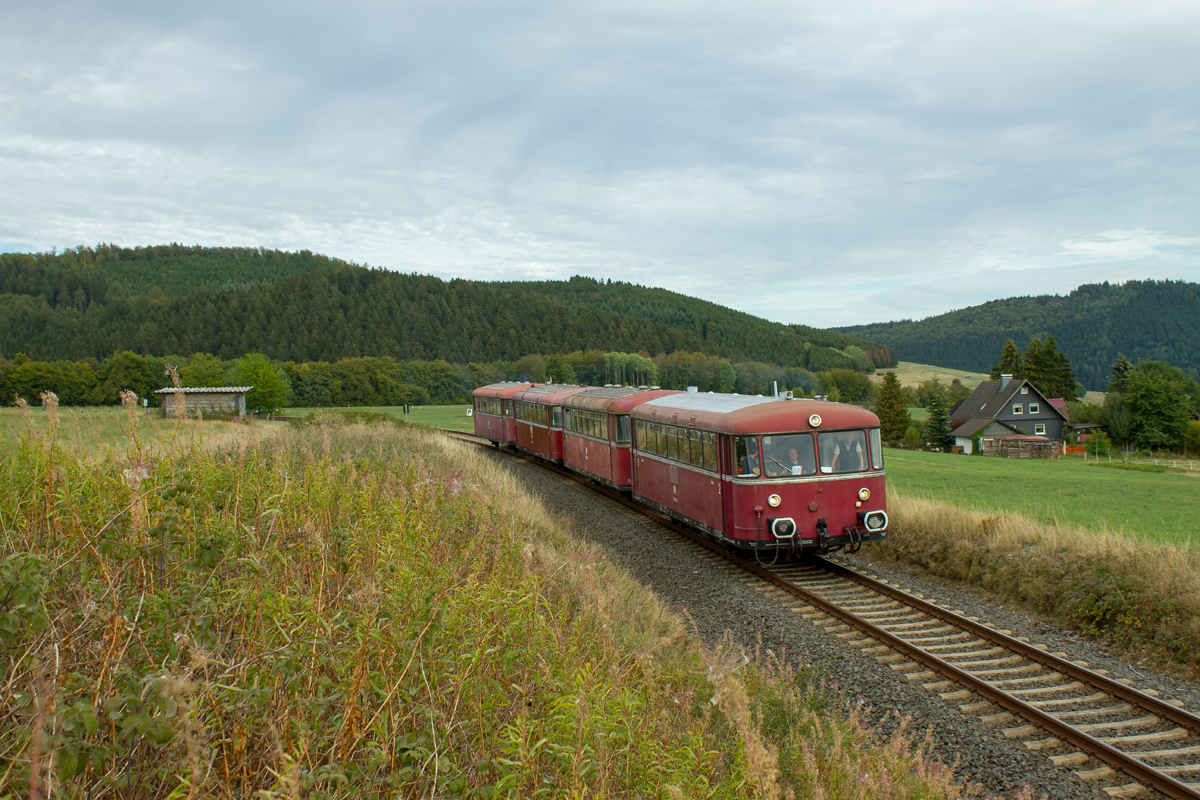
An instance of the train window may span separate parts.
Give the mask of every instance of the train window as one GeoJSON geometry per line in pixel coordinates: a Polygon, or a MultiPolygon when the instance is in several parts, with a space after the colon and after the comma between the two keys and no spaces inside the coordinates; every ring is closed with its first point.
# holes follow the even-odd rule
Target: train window
{"type": "Polygon", "coordinates": [[[654,452],[660,456],[665,456],[667,451],[666,438],[662,424],[655,424],[653,433],[654,447],[654,452]]]}
{"type": "Polygon", "coordinates": [[[636,438],[634,445],[639,451],[645,451],[647,439],[646,422],[643,420],[636,420],[635,426],[636,438]]]}
{"type": "Polygon", "coordinates": [[[606,438],[603,431],[603,421],[604,423],[603,415],[596,413],[593,416],[593,436],[601,439],[606,438]]]}
{"type": "Polygon", "coordinates": [[[513,416],[513,400],[504,400],[503,413],[508,416],[513,416]]]}
{"type": "Polygon", "coordinates": [[[761,470],[757,440],[754,436],[734,437],[734,456],[736,467],[736,474],[740,477],[757,477],[761,475],[761,470]]]}
{"type": "Polygon", "coordinates": [[[718,470],[718,464],[716,438],[716,434],[709,432],[702,432],[703,456],[703,464],[706,469],[715,472],[718,470]]]}
{"type": "Polygon", "coordinates": [[[690,463],[695,466],[703,466],[703,449],[701,437],[701,432],[696,430],[691,430],[689,433],[691,452],[690,463]]]}
{"type": "Polygon", "coordinates": [[[882,451],[880,429],[878,428],[871,428],[869,434],[872,468],[879,471],[883,466],[883,455],[882,451]]]}
{"type": "Polygon", "coordinates": [[[839,431],[823,432],[818,435],[818,445],[822,473],[835,474],[862,471],[866,469],[866,438],[864,432],[860,431],[839,431]]]}
{"type": "Polygon", "coordinates": [[[561,427],[562,423],[561,417],[562,413],[562,410],[560,406],[553,406],[551,409],[551,426],[556,428],[561,427]]]}
{"type": "Polygon", "coordinates": [[[772,477],[811,475],[816,473],[816,461],[812,433],[764,436],[762,440],[763,450],[763,459],[766,475],[772,477]]]}
{"type": "Polygon", "coordinates": [[[677,460],[679,456],[678,444],[678,440],[675,426],[664,426],[666,433],[666,455],[669,460],[677,460]]]}
{"type": "Polygon", "coordinates": [[[622,443],[626,443],[630,442],[630,417],[627,415],[617,415],[616,419],[617,425],[617,442],[622,443]]]}

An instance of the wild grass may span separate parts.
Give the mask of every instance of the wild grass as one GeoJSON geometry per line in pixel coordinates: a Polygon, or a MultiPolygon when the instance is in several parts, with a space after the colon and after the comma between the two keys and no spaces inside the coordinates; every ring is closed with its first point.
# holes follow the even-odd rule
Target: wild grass
{"type": "Polygon", "coordinates": [[[732,644],[699,653],[682,622],[591,548],[573,539],[505,470],[441,436],[407,426],[319,424],[289,428],[264,441],[241,435],[224,448],[196,446],[186,436],[152,449],[142,443],[139,418],[130,415],[125,441],[93,459],[87,447],[63,446],[57,426],[29,427],[13,453],[0,454],[0,785],[0,796],[160,798],[523,797],[956,797],[950,775],[903,734],[880,744],[834,697],[812,689],[782,659],[751,660],[732,644]]]}
{"type": "Polygon", "coordinates": [[[1190,545],[1145,541],[1134,537],[1035,522],[1019,515],[967,510],[933,500],[892,494],[889,503],[891,539],[879,552],[939,576],[982,589],[1032,611],[1065,621],[1089,634],[1101,636],[1117,644],[1196,674],[1200,669],[1200,550],[1190,545]]]}
{"type": "Polygon", "coordinates": [[[409,415],[404,414],[403,406],[330,408],[298,408],[285,410],[285,415],[302,417],[312,414],[320,415],[326,413],[339,411],[349,413],[374,413],[432,427],[470,432],[474,431],[473,420],[466,412],[472,407],[468,404],[442,405],[410,406],[409,415]]]}

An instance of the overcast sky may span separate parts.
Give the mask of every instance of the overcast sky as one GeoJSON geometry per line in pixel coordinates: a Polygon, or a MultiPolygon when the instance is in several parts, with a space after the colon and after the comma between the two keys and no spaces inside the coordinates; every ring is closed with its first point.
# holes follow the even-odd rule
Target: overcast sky
{"type": "Polygon", "coordinates": [[[828,326],[927,316],[1001,297],[1065,292],[1082,283],[1147,278],[1200,279],[1200,2],[1179,2],[894,2],[412,2],[0,2],[0,251],[27,251],[111,242],[126,246],[172,242],[304,249],[395,270],[480,279],[562,279],[577,274],[670,288],[778,321],[828,326]]]}

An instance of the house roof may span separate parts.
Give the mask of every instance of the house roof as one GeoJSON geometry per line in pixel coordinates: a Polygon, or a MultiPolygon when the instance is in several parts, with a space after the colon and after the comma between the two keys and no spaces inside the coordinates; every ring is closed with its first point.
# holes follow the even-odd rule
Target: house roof
{"type": "Polygon", "coordinates": [[[953,430],[952,433],[955,437],[970,437],[992,425],[997,424],[1009,429],[1015,433],[1020,433],[1017,429],[1010,425],[1002,421],[992,418],[979,418],[968,420],[953,430]]]}
{"type": "Polygon", "coordinates": [[[1034,394],[1043,401],[1048,409],[1053,409],[1065,422],[1067,419],[1063,411],[1055,407],[1030,381],[1013,379],[1003,386],[1003,381],[983,381],[958,407],[951,420],[962,420],[952,431],[956,436],[963,425],[974,420],[993,420],[1003,411],[1024,385],[1028,386],[1030,394],[1034,394]]]}

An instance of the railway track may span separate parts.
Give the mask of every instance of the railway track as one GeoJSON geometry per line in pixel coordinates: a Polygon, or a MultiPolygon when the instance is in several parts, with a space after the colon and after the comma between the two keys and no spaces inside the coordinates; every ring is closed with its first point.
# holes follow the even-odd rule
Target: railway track
{"type": "MultiPolygon", "coordinates": [[[[814,558],[768,566],[746,560],[687,528],[616,493],[604,490],[566,470],[555,470],[687,538],[691,545],[723,560],[763,587],[791,598],[789,609],[894,669],[902,679],[917,682],[946,701],[958,703],[963,714],[978,715],[983,724],[1000,726],[1005,737],[1021,741],[1028,750],[1044,753],[1056,766],[1072,769],[1080,780],[1097,781],[1110,797],[1133,797],[1151,789],[1169,797],[1200,799],[1200,717],[1162,699],[1056,653],[956,611],[945,609],[878,579],[828,559],[814,558]]],[[[450,432],[472,444],[491,444],[472,435],[450,432]]]]}

